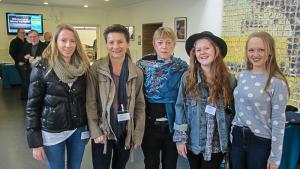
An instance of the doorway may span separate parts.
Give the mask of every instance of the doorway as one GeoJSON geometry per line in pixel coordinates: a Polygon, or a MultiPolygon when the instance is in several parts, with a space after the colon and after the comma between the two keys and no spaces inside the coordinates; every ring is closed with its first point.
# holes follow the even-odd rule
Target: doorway
{"type": "Polygon", "coordinates": [[[153,42],[153,35],[156,29],[159,29],[157,28],[162,27],[163,23],[152,23],[150,24],[143,24],[142,27],[142,56],[145,56],[147,54],[152,53],[156,50],[154,50],[152,40],[153,42]]]}
{"type": "Polygon", "coordinates": [[[97,36],[98,34],[99,26],[83,25],[73,25],[73,27],[77,32],[82,44],[85,51],[91,62],[97,59],[97,54],[100,48],[100,44],[97,43],[98,40],[97,40],[99,36],[97,36]]]}

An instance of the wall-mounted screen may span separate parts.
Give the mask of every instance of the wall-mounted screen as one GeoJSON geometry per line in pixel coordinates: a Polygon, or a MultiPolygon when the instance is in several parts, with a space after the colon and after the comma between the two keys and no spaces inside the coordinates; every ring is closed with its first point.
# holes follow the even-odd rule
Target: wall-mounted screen
{"type": "Polygon", "coordinates": [[[39,34],[43,34],[43,15],[41,14],[34,14],[16,13],[6,13],[6,17],[7,33],[10,34],[17,34],[17,32],[18,28],[22,28],[24,29],[26,33],[31,30],[33,29],[37,31],[38,31],[39,34]]]}

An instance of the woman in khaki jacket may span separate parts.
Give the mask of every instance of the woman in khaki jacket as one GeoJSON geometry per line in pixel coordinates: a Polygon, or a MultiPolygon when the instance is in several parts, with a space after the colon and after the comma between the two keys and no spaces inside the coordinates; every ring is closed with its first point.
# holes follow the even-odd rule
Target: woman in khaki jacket
{"type": "Polygon", "coordinates": [[[98,60],[92,65],[90,73],[88,77],[87,86],[87,94],[86,107],[87,111],[89,128],[91,133],[92,143],[92,156],[94,169],[110,169],[110,165],[112,166],[112,169],[124,169],[129,158],[131,148],[136,148],[141,145],[144,130],[145,116],[145,105],[143,91],[143,72],[131,61],[130,56],[126,52],[129,46],[129,34],[127,29],[122,25],[117,24],[108,27],[104,32],[105,41],[108,52],[108,57],[102,60],[98,60]]]}

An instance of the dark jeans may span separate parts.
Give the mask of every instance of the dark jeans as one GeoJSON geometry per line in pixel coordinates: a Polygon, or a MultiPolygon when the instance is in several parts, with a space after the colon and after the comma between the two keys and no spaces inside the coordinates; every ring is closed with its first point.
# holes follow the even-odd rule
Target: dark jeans
{"type": "Polygon", "coordinates": [[[270,154],[271,146],[271,139],[268,139],[256,136],[252,133],[250,129],[246,127],[242,127],[234,126],[232,131],[233,139],[232,146],[231,157],[233,168],[234,169],[266,169],[267,167],[267,161],[270,154]]]}
{"type": "Polygon", "coordinates": [[[176,169],[178,155],[177,151],[176,146],[172,139],[172,134],[170,133],[168,123],[167,123],[163,125],[158,125],[146,123],[146,126],[143,140],[142,144],[142,148],[144,156],[145,169],[159,169],[160,161],[160,156],[162,157],[161,161],[162,163],[162,169],[176,169]]]}
{"type": "Polygon", "coordinates": [[[219,169],[224,156],[224,154],[222,153],[213,153],[210,161],[205,161],[202,153],[195,155],[192,151],[188,150],[187,157],[189,162],[190,168],[191,169],[219,169]]]}
{"type": "Polygon", "coordinates": [[[21,99],[27,99],[28,95],[28,90],[30,81],[30,77],[31,69],[30,65],[26,64],[25,64],[21,66],[16,64],[16,68],[20,76],[22,82],[21,89],[21,99]]]}
{"type": "Polygon", "coordinates": [[[107,141],[107,150],[106,154],[103,154],[104,146],[104,144],[96,144],[95,145],[94,140],[92,140],[92,153],[93,169],[110,169],[110,165],[111,161],[112,161],[112,169],[125,169],[127,161],[128,161],[130,154],[130,149],[126,149],[125,151],[124,145],[118,145],[116,142],[116,141],[111,140],[107,141]]]}

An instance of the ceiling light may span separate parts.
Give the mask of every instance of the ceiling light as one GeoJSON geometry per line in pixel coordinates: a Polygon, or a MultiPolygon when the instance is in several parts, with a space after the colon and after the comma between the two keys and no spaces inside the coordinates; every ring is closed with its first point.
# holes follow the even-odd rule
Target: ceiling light
{"type": "Polygon", "coordinates": [[[84,5],[83,7],[88,8],[88,5],[84,5]]]}
{"type": "Polygon", "coordinates": [[[111,0],[103,0],[106,2],[107,2],[111,0]]]}
{"type": "Polygon", "coordinates": [[[48,2],[45,2],[42,4],[47,5],[48,5],[48,2]]]}

